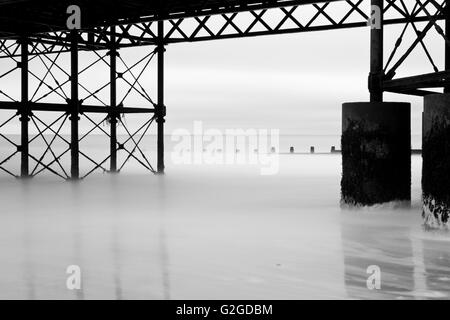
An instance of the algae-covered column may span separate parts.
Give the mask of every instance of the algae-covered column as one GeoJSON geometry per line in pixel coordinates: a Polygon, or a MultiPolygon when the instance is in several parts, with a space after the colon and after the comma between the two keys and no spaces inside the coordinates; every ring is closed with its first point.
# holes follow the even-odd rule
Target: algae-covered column
{"type": "Polygon", "coordinates": [[[450,94],[438,94],[425,96],[424,103],[423,130],[423,175],[422,179],[423,197],[423,214],[427,225],[433,227],[444,226],[448,224],[450,208],[450,108],[450,94]]]}
{"type": "Polygon", "coordinates": [[[345,204],[356,205],[371,205],[394,201],[409,201],[411,197],[411,147],[410,104],[394,102],[365,102],[360,103],[347,103],[343,105],[342,138],[343,173],[341,184],[342,200],[345,204]]]}
{"type": "Polygon", "coordinates": [[[371,205],[394,201],[411,201],[411,135],[410,104],[406,103],[383,102],[383,81],[384,77],[383,64],[383,8],[384,0],[372,0],[372,11],[370,23],[371,30],[370,53],[370,71],[369,80],[370,102],[344,103],[342,114],[342,151],[343,171],[341,185],[342,203],[349,205],[371,205]]]}
{"type": "MultiPolygon", "coordinates": [[[[426,225],[430,227],[443,227],[448,226],[450,209],[450,108],[450,86],[447,85],[444,89],[444,94],[439,94],[426,96],[424,100],[423,129],[423,174],[422,178],[423,200],[423,214],[426,225]]],[[[450,45],[446,40],[445,47],[445,65],[446,71],[450,71],[450,45]]],[[[450,35],[450,8],[446,7],[444,13],[446,17],[446,26],[445,28],[447,39],[450,35]]]]}

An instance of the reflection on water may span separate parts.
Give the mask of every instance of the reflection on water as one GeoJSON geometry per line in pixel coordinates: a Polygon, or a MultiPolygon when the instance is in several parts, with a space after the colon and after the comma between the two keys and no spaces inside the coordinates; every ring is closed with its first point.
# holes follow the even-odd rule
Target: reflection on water
{"type": "Polygon", "coordinates": [[[430,298],[448,298],[450,292],[448,272],[450,271],[450,266],[448,259],[448,240],[440,239],[427,240],[422,237],[428,235],[421,229],[419,224],[411,224],[407,223],[410,211],[399,211],[387,213],[388,209],[365,216],[355,217],[353,212],[351,217],[346,216],[343,220],[342,231],[345,265],[345,274],[347,293],[351,298],[382,299],[430,298]],[[367,289],[367,279],[371,275],[367,273],[367,268],[373,265],[379,266],[381,270],[381,289],[372,291],[367,289]]]}
{"type": "Polygon", "coordinates": [[[448,247],[450,238],[444,234],[433,234],[423,231],[418,224],[411,224],[407,223],[410,211],[399,211],[387,213],[390,209],[385,209],[381,212],[377,212],[364,216],[355,217],[353,212],[351,217],[345,215],[342,227],[343,232],[342,236],[345,260],[345,280],[348,296],[354,298],[379,299],[410,299],[437,298],[448,299],[450,292],[450,264],[448,247]],[[372,291],[367,289],[366,282],[369,276],[366,268],[372,265],[380,266],[381,272],[381,289],[372,291]]]}
{"type": "MultiPolygon", "coordinates": [[[[407,229],[401,226],[383,225],[374,226],[360,223],[357,224],[351,223],[343,225],[343,242],[345,259],[345,282],[348,295],[356,298],[360,297],[369,298],[372,296],[372,292],[368,290],[366,282],[370,274],[367,273],[367,268],[373,265],[378,266],[381,271],[381,290],[375,293],[377,298],[394,298],[401,297],[414,290],[414,272],[411,243],[407,229]],[[392,245],[391,241],[396,244],[392,245]]],[[[366,221],[370,222],[368,218],[366,221]]]]}
{"type": "Polygon", "coordinates": [[[128,174],[95,176],[80,183],[66,183],[43,178],[27,182],[0,178],[0,192],[2,199],[0,234],[0,299],[199,299],[296,299],[311,298],[420,299],[424,298],[447,299],[450,293],[450,234],[425,232],[421,227],[420,204],[420,157],[413,158],[413,205],[407,209],[393,209],[389,205],[378,208],[344,211],[339,208],[340,157],[331,155],[295,156],[282,156],[280,175],[260,177],[258,168],[242,166],[233,167],[207,166],[168,166],[168,174],[163,177],[140,174],[131,170],[128,174]],[[71,291],[66,288],[66,267],[79,264],[82,271],[82,291],[71,291]],[[367,268],[370,264],[381,267],[381,290],[367,290],[367,268]]]}
{"type": "Polygon", "coordinates": [[[158,179],[159,186],[156,190],[156,194],[155,195],[160,201],[157,202],[157,211],[160,215],[159,238],[159,246],[161,266],[161,274],[163,295],[163,299],[170,300],[170,288],[169,259],[167,237],[166,233],[165,216],[166,208],[165,204],[167,200],[166,197],[166,186],[165,179],[158,179]]]}
{"type": "Polygon", "coordinates": [[[426,263],[425,267],[426,283],[427,287],[431,292],[436,293],[435,297],[449,298],[450,290],[450,264],[449,241],[441,241],[433,239],[434,240],[423,240],[423,250],[424,254],[423,258],[426,263]]]}

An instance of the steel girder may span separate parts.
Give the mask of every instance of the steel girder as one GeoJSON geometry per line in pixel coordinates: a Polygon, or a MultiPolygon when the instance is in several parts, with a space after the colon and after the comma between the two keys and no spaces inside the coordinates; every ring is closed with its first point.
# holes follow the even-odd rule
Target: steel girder
{"type": "MultiPolygon", "coordinates": [[[[370,15],[370,0],[337,0],[333,1],[275,1],[269,2],[261,9],[243,9],[237,10],[225,9],[213,11],[214,14],[207,15],[203,12],[189,16],[185,15],[179,18],[171,18],[164,21],[165,29],[164,40],[166,44],[259,36],[361,27],[366,26],[370,15]]],[[[113,33],[111,25],[82,30],[79,44],[81,50],[96,50],[109,48],[110,40],[113,35],[117,39],[117,47],[130,47],[148,45],[156,45],[158,40],[157,31],[157,17],[147,17],[130,22],[117,23],[113,33]]],[[[442,6],[443,0],[425,0],[414,10],[403,5],[401,0],[385,0],[384,15],[384,25],[413,23],[423,21],[429,21],[430,17],[427,13],[437,5],[442,6]]],[[[70,40],[69,31],[59,31],[30,36],[33,45],[30,51],[30,55],[41,53],[55,53],[69,50],[70,40]]],[[[19,54],[10,39],[3,39],[0,43],[0,57],[19,54]]],[[[438,14],[437,19],[443,19],[443,14],[438,14]]],[[[405,2],[410,5],[414,0],[405,2]]]]}

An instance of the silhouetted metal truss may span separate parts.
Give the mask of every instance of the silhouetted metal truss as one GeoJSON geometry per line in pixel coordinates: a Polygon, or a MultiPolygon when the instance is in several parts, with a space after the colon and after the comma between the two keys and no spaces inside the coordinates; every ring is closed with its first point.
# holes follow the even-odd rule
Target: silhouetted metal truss
{"type": "MultiPolygon", "coordinates": [[[[83,143],[91,134],[102,135],[107,139],[111,139],[111,135],[104,126],[110,124],[113,117],[122,133],[115,144],[115,151],[123,154],[116,171],[121,171],[131,159],[152,173],[157,172],[142,148],[142,141],[156,120],[155,111],[156,105],[140,80],[157,53],[155,49],[132,64],[126,62],[120,55],[116,54],[121,70],[115,72],[115,79],[123,89],[124,93],[122,97],[118,97],[117,107],[111,107],[109,101],[105,101],[104,94],[111,87],[111,81],[107,80],[94,89],[88,88],[81,80],[78,84],[81,91],[80,98],[80,121],[85,122],[86,132],[81,132],[78,141],[80,146],[79,154],[86,163],[83,167],[89,168],[79,178],[84,178],[96,171],[109,172],[106,163],[111,159],[111,153],[98,160],[83,149],[83,143]],[[125,107],[127,100],[132,94],[138,95],[144,103],[152,106],[151,108],[139,107],[125,107]],[[124,114],[139,114],[143,123],[136,128],[132,128],[124,120],[124,114]]],[[[61,131],[67,128],[70,115],[70,72],[61,60],[63,53],[59,52],[52,55],[46,55],[34,48],[37,54],[29,58],[28,64],[35,63],[34,67],[27,68],[29,77],[35,80],[29,100],[26,104],[29,109],[28,115],[30,126],[37,134],[29,137],[28,146],[35,150],[28,153],[31,165],[29,176],[34,177],[45,172],[49,172],[63,179],[70,179],[70,174],[67,169],[68,158],[72,142],[61,131]],[[42,112],[56,114],[55,119],[46,123],[42,118],[42,112]],[[34,70],[41,70],[40,75],[34,70]]],[[[15,122],[15,126],[20,126],[23,103],[12,95],[0,90],[0,95],[4,101],[0,101],[0,108],[6,113],[9,109],[10,115],[7,120],[0,124],[0,139],[10,147],[10,152],[0,159],[0,171],[19,178],[18,170],[6,165],[21,153],[21,144],[12,137],[2,133],[2,129],[15,122]]],[[[111,64],[106,59],[111,55],[110,51],[100,54],[95,51],[85,53],[93,55],[88,64],[78,71],[78,75],[82,76],[100,65],[109,69],[111,64]]],[[[0,80],[21,70],[21,60],[11,55],[12,68],[0,75],[0,80]]]]}
{"type": "MultiPolygon", "coordinates": [[[[256,9],[243,8],[214,10],[211,15],[196,16],[185,14],[179,14],[181,18],[174,18],[166,21],[164,40],[166,44],[184,42],[204,41],[233,38],[326,30],[360,27],[366,26],[369,16],[370,0],[335,0],[333,1],[267,1],[265,5],[255,5],[256,9]]],[[[118,47],[124,47],[150,45],[155,45],[157,41],[156,21],[157,17],[146,17],[137,19],[131,23],[117,23],[117,32],[113,33],[110,26],[102,26],[84,29],[80,39],[81,49],[89,50],[100,49],[107,49],[110,44],[110,36],[115,34],[118,47]]],[[[430,20],[429,12],[440,7],[441,11],[435,19],[443,19],[442,9],[446,0],[386,0],[386,5],[384,9],[384,25],[405,24],[430,20]]],[[[70,42],[67,31],[59,31],[30,36],[35,47],[42,47],[38,51],[31,50],[30,54],[59,52],[69,49],[70,42]]],[[[5,56],[17,54],[15,50],[5,44],[9,40],[3,39],[1,55],[5,56]]]]}
{"type": "Polygon", "coordinates": [[[414,12],[420,10],[426,14],[427,20],[422,29],[419,29],[416,22],[411,20],[404,25],[402,30],[392,49],[383,72],[382,83],[381,85],[383,90],[389,92],[423,96],[434,93],[423,89],[436,88],[442,88],[448,86],[450,82],[450,73],[445,69],[445,65],[439,68],[425,42],[426,36],[431,32],[436,32],[442,39],[442,47],[448,47],[450,43],[447,35],[438,23],[439,18],[448,9],[446,1],[434,1],[436,0],[424,1],[417,0],[414,2],[409,2],[413,7],[408,9],[404,0],[399,1],[405,11],[414,12]],[[412,52],[419,47],[423,50],[430,66],[431,73],[402,78],[394,79],[398,70],[405,62],[412,52]],[[405,34],[408,29],[412,29],[416,37],[412,42],[406,45],[406,49],[402,54],[398,54],[399,48],[402,47],[405,34]],[[427,4],[432,4],[428,8],[427,4]]]}

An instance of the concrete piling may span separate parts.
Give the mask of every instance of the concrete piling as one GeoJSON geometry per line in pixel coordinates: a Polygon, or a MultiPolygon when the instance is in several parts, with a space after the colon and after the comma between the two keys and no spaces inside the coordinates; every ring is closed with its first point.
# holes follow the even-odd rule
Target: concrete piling
{"type": "Polygon", "coordinates": [[[450,94],[437,94],[424,97],[423,130],[423,169],[422,178],[423,200],[423,215],[426,225],[432,227],[438,227],[448,225],[450,209],[450,164],[449,160],[450,156],[450,94]]]}
{"type": "Polygon", "coordinates": [[[347,103],[343,104],[342,121],[342,153],[343,171],[341,185],[342,204],[350,205],[371,205],[393,201],[411,201],[411,107],[409,103],[386,102],[369,102],[367,103],[347,103]]]}

